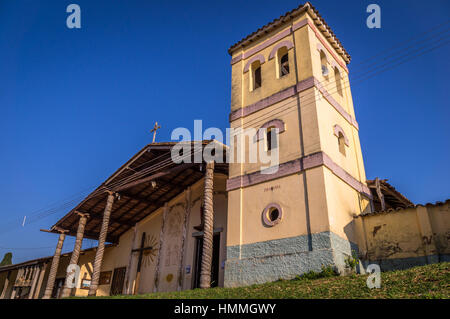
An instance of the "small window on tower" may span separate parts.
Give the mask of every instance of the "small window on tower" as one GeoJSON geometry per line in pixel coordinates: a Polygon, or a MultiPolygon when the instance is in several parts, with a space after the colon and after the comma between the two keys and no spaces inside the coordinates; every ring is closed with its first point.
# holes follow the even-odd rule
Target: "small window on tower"
{"type": "Polygon", "coordinates": [[[249,83],[249,87],[250,91],[252,91],[260,87],[261,87],[262,82],[261,67],[261,62],[258,60],[252,63],[250,67],[249,83]]]}
{"type": "Polygon", "coordinates": [[[336,86],[337,91],[340,96],[343,96],[342,84],[341,77],[340,73],[337,67],[335,67],[334,70],[336,86]]]}
{"type": "Polygon", "coordinates": [[[277,66],[277,78],[280,78],[290,73],[289,66],[289,62],[288,47],[284,46],[277,50],[277,55],[276,53],[278,63],[277,66]]]}
{"type": "Polygon", "coordinates": [[[261,87],[262,82],[261,73],[261,66],[259,66],[255,69],[254,74],[254,89],[261,87]]]}
{"type": "Polygon", "coordinates": [[[267,151],[271,151],[273,149],[277,148],[277,129],[274,127],[269,127],[267,130],[267,136],[266,134],[267,144],[267,151]]]}
{"type": "Polygon", "coordinates": [[[283,76],[289,74],[289,63],[288,52],[281,57],[280,64],[280,75],[283,76]]]}
{"type": "Polygon", "coordinates": [[[325,54],[321,49],[320,53],[321,67],[322,70],[322,74],[325,78],[326,77],[329,75],[329,71],[327,65],[327,59],[325,54]]]}
{"type": "Polygon", "coordinates": [[[339,150],[344,156],[346,155],[345,146],[345,138],[342,132],[339,132],[338,141],[339,146],[339,150]]]}

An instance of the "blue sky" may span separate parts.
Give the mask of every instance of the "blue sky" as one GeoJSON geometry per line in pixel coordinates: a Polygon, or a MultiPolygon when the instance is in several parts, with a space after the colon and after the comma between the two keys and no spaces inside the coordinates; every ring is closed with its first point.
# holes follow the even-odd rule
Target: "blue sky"
{"type": "MultiPolygon", "coordinates": [[[[229,46],[268,22],[299,5],[299,1],[140,1],[60,0],[48,1],[1,0],[0,5],[0,163],[1,171],[0,194],[0,258],[13,247],[14,262],[53,254],[57,236],[40,232],[39,228],[48,228],[75,204],[22,227],[23,218],[79,195],[99,184],[138,150],[151,141],[150,130],[155,120],[162,124],[156,140],[170,140],[170,132],[177,127],[192,128],[194,119],[202,119],[205,126],[226,129],[230,107],[230,58],[227,52],[229,46]],[[66,8],[72,2],[81,6],[82,29],[66,28],[66,8]]],[[[386,178],[400,191],[417,204],[449,199],[449,97],[450,46],[448,44],[359,83],[351,84],[367,176],[386,178]]],[[[321,0],[312,2],[331,27],[353,58],[349,66],[351,74],[366,71],[360,63],[378,53],[383,55],[373,60],[378,63],[382,56],[396,53],[391,48],[448,20],[450,2],[446,0],[414,1],[334,1],[321,0]],[[367,29],[365,22],[367,17],[366,8],[372,2],[381,6],[382,29],[367,29]]],[[[445,40],[447,26],[430,34],[445,40]]],[[[64,247],[65,251],[72,249],[74,240],[68,237],[64,247]]]]}

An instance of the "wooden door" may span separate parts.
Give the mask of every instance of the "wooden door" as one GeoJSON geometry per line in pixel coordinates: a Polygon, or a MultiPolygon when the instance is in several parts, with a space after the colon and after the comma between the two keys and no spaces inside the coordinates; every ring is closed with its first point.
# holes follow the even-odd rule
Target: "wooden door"
{"type": "Polygon", "coordinates": [[[110,295],[117,295],[122,294],[126,270],[126,267],[120,267],[122,268],[118,268],[114,269],[114,272],[112,281],[111,286],[110,295]]]}
{"type": "Polygon", "coordinates": [[[56,278],[55,281],[51,297],[56,299],[60,297],[60,294],[64,285],[65,281],[65,278],[56,278]]]}
{"type": "MultiPolygon", "coordinates": [[[[219,272],[219,268],[220,262],[219,263],[220,251],[220,233],[218,233],[213,235],[213,251],[211,273],[211,287],[218,287],[219,272]]],[[[200,288],[200,279],[201,265],[202,255],[203,241],[203,237],[196,237],[195,258],[195,263],[194,284],[194,288],[200,288]]]]}

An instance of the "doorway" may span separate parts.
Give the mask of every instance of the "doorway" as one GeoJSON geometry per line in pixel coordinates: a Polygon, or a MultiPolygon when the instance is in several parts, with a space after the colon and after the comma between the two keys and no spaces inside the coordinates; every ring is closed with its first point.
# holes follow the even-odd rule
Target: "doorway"
{"type": "Polygon", "coordinates": [[[55,299],[59,298],[62,290],[65,283],[65,278],[59,278],[55,279],[54,287],[53,288],[51,297],[55,299]]]}
{"type": "MultiPolygon", "coordinates": [[[[216,233],[213,237],[213,253],[212,257],[211,278],[211,287],[217,287],[219,279],[219,273],[220,241],[220,233],[216,233]]],[[[198,236],[200,237],[196,237],[195,252],[195,257],[194,288],[200,288],[200,277],[202,257],[203,240],[203,236],[198,236]]]]}
{"type": "Polygon", "coordinates": [[[110,294],[111,296],[116,295],[122,294],[126,270],[126,267],[120,267],[122,268],[118,268],[114,269],[113,279],[112,280],[110,294]]]}

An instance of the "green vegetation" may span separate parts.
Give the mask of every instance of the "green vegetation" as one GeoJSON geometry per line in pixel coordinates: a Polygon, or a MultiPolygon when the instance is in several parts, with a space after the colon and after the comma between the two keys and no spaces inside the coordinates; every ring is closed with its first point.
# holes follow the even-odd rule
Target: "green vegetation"
{"type": "Polygon", "coordinates": [[[381,274],[381,289],[369,289],[366,285],[367,275],[334,276],[334,270],[330,267],[326,267],[319,273],[308,273],[291,280],[281,280],[270,283],[237,288],[226,288],[198,289],[179,292],[149,294],[133,296],[114,296],[105,298],[138,298],[181,299],[232,298],[230,299],[253,298],[273,299],[284,298],[441,298],[450,299],[450,262],[441,263],[411,268],[406,270],[386,272],[381,274]]]}
{"type": "Polygon", "coordinates": [[[0,263],[0,267],[2,266],[11,265],[12,263],[12,254],[13,253],[9,252],[5,254],[2,261],[0,263]]]}
{"type": "Polygon", "coordinates": [[[348,256],[345,260],[346,267],[352,270],[356,269],[356,267],[359,263],[359,259],[356,251],[354,250],[352,250],[352,256],[348,256]]]}

